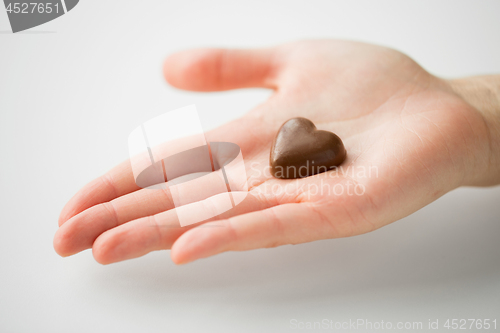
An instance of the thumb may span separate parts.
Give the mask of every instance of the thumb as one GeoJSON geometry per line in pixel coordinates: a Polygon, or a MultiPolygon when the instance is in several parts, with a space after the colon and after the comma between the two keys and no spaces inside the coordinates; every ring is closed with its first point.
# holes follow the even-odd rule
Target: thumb
{"type": "Polygon", "coordinates": [[[277,69],[275,49],[256,49],[252,50],[230,49],[194,49],[174,53],[167,58],[164,64],[164,76],[171,85],[181,89],[196,91],[218,91],[249,87],[276,88],[275,79],[277,69]]]}

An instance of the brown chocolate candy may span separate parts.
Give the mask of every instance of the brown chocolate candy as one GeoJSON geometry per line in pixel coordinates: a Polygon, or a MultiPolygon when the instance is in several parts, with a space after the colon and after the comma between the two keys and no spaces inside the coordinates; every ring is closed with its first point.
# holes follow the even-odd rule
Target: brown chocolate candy
{"type": "Polygon", "coordinates": [[[284,123],[279,130],[273,143],[270,155],[271,174],[277,178],[289,179],[302,178],[328,171],[341,164],[346,159],[346,151],[342,141],[337,135],[331,132],[316,129],[314,123],[307,119],[299,117],[291,119],[284,123]]]}

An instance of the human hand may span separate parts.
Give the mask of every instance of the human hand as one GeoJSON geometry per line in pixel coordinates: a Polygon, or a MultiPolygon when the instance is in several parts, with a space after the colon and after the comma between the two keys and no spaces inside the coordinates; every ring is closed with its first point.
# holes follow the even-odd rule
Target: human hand
{"type": "Polygon", "coordinates": [[[490,124],[479,110],[466,102],[448,81],[432,76],[407,56],[388,48],[352,42],[324,40],[290,43],[270,49],[244,50],[202,49],[176,53],[166,60],[164,69],[167,82],[178,88],[197,91],[215,91],[251,87],[262,87],[275,90],[273,95],[246,115],[206,134],[207,141],[224,141],[239,144],[244,158],[250,191],[246,199],[233,209],[206,222],[180,228],[169,191],[141,189],[135,184],[129,161],[125,162],[81,189],[67,204],[61,213],[58,230],[54,239],[54,247],[61,256],[68,256],[91,247],[96,261],[105,264],[141,256],[155,250],[170,249],[174,263],[184,263],[228,251],[239,251],[362,234],[374,230],[408,215],[430,203],[449,191],[463,185],[487,185],[498,183],[497,174],[498,156],[494,157],[490,124]],[[332,131],[342,138],[348,155],[341,169],[301,179],[287,180],[273,178],[269,172],[269,153],[273,139],[282,123],[291,118],[300,116],[312,120],[319,129],[332,131]],[[201,227],[215,220],[224,227],[205,228],[201,227]]]}

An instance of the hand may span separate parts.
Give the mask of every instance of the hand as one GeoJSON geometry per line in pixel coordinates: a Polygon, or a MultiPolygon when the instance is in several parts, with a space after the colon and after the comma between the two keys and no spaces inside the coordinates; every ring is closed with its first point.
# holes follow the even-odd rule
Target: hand
{"type": "Polygon", "coordinates": [[[81,189],[62,210],[53,246],[60,255],[67,256],[92,247],[96,261],[105,264],[141,256],[155,250],[170,249],[174,263],[184,263],[228,251],[239,251],[362,234],[376,229],[411,214],[451,190],[463,185],[482,185],[491,184],[492,150],[490,130],[484,116],[457,94],[449,83],[428,73],[408,57],[392,49],[353,42],[324,40],[290,43],[270,49],[246,50],[205,49],[185,51],[172,55],[166,60],[164,70],[167,81],[177,88],[199,91],[215,91],[251,87],[262,87],[275,90],[273,96],[243,117],[206,134],[207,140],[234,142],[241,147],[246,167],[250,191],[248,197],[237,207],[207,222],[180,228],[168,191],[139,189],[134,181],[129,162],[125,162],[81,189]],[[318,128],[334,132],[342,138],[348,153],[343,169],[296,180],[281,180],[273,178],[269,172],[269,153],[274,136],[283,122],[298,115],[312,120],[318,128]],[[207,228],[199,226],[215,220],[225,227],[207,228]]]}

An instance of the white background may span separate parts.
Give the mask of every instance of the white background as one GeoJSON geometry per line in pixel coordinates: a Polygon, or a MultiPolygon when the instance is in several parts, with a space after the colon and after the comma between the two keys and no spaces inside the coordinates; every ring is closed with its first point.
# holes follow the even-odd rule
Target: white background
{"type": "Polygon", "coordinates": [[[269,95],[268,91],[255,89],[211,94],[181,92],[163,82],[161,70],[163,57],[176,50],[200,46],[259,47],[305,38],[346,38],[381,44],[406,52],[432,73],[446,78],[500,72],[500,1],[246,1],[113,1],[83,0],[65,16],[23,33],[11,34],[6,12],[0,7],[0,332],[285,332],[291,330],[290,321],[352,320],[365,319],[374,322],[423,321],[439,319],[440,327],[447,318],[496,319],[500,327],[500,188],[456,190],[409,217],[371,233],[355,237],[241,253],[227,253],[183,266],[174,266],[167,251],[153,253],[141,258],[105,267],[95,262],[89,250],[67,259],[59,258],[51,247],[59,213],[66,201],[82,186],[127,157],[127,135],[141,123],[164,112],[196,103],[206,130],[242,115],[269,95]]]}

